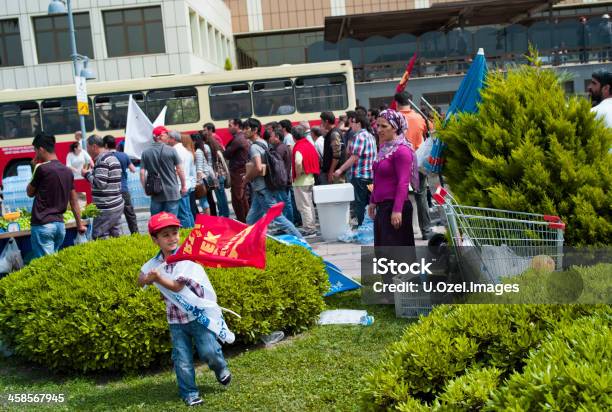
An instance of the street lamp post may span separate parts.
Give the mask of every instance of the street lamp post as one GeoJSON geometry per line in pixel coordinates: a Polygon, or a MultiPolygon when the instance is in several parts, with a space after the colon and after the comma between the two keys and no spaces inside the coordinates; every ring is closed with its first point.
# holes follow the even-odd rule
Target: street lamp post
{"type": "MultiPolygon", "coordinates": [[[[73,69],[76,83],[78,77],[83,77],[87,80],[96,78],[91,71],[86,68],[89,60],[87,56],[79,55],[77,52],[74,23],[71,5],[71,0],[65,0],[65,4],[63,0],[52,0],[48,7],[48,15],[66,14],[67,13],[69,25],[69,34],[71,46],[71,58],[73,62],[73,69]]],[[[85,119],[85,115],[79,113],[80,127],[82,135],[82,143],[85,147],[86,132],[85,119]]]]}

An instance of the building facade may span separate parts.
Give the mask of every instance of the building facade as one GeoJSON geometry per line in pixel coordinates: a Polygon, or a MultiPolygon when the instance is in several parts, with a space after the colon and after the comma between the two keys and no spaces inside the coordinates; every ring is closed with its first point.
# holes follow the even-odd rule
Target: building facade
{"type": "Polygon", "coordinates": [[[594,66],[600,64],[602,54],[609,54],[610,40],[600,30],[603,14],[612,14],[612,1],[598,0],[557,0],[550,9],[547,1],[535,2],[513,15],[503,14],[509,3],[483,0],[468,1],[461,12],[441,12],[442,22],[425,26],[418,21],[423,16],[428,18],[438,10],[451,8],[460,2],[456,0],[224,0],[231,10],[235,37],[238,66],[242,68],[343,59],[351,60],[355,70],[356,94],[360,104],[370,107],[389,100],[397,80],[403,73],[407,62],[415,52],[420,56],[409,87],[417,99],[422,95],[443,108],[448,105],[472,56],[483,47],[491,69],[504,69],[508,65],[524,62],[530,42],[538,48],[545,64],[562,67],[575,76],[574,84],[566,86],[568,91],[581,94],[586,92],[585,82],[594,66]],[[485,24],[475,22],[476,9],[499,7],[498,17],[485,24]],[[384,27],[394,15],[400,15],[399,30],[392,34],[384,27]],[[588,18],[588,39],[581,39],[580,15],[588,18]],[[337,20],[337,30],[330,30],[330,18],[337,20]],[[588,65],[584,66],[585,54],[588,65]]]}
{"type": "MultiPolygon", "coordinates": [[[[227,58],[235,66],[235,51],[230,10],[222,0],[72,0],[78,53],[89,57],[89,67],[96,75],[96,81],[106,81],[131,79],[160,75],[219,71],[224,69],[227,58]]],[[[47,11],[49,0],[0,0],[0,89],[21,89],[74,83],[67,15],[48,16],[47,11]]]]}

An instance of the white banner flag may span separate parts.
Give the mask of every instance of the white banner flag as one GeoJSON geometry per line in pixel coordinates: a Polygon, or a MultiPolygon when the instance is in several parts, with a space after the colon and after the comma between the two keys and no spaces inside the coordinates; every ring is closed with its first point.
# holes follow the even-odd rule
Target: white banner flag
{"type": "Polygon", "coordinates": [[[151,123],[147,116],[138,105],[130,94],[128,108],[124,152],[134,158],[140,159],[143,152],[153,144],[152,130],[155,126],[164,125],[165,121],[165,116],[167,107],[163,108],[154,123],[151,123]]]}

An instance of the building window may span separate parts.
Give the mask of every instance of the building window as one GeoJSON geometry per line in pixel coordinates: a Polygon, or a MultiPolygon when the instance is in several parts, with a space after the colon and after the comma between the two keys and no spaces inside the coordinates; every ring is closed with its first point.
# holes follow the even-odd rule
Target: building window
{"type": "Polygon", "coordinates": [[[166,125],[197,123],[200,117],[199,112],[198,96],[196,88],[182,88],[184,89],[162,90],[153,90],[149,92],[146,97],[147,114],[151,121],[155,120],[165,105],[167,106],[166,121],[166,125]]]}
{"type": "Polygon", "coordinates": [[[292,80],[288,79],[282,79],[278,80],[260,81],[253,83],[253,97],[255,112],[255,116],[284,115],[295,113],[295,99],[292,80]]]}
{"type": "MultiPolygon", "coordinates": [[[[51,16],[33,17],[38,63],[45,63],[71,61],[71,54],[70,37],[68,25],[68,19],[66,15],[60,15],[56,16],[51,16]]],[[[77,51],[81,54],[94,58],[89,13],[78,13],[74,15],[74,22],[76,34],[77,51]]]]}
{"type": "Polygon", "coordinates": [[[289,33],[262,35],[236,38],[235,43],[239,68],[244,68],[268,66],[273,66],[287,63],[290,64],[298,64],[308,62],[307,57],[309,47],[315,43],[323,40],[323,32],[318,31],[316,32],[294,33],[289,33]]]}
{"type": "Polygon", "coordinates": [[[161,6],[104,11],[103,15],[108,56],[113,57],[158,53],[165,53],[161,6]]]}
{"type": "Polygon", "coordinates": [[[340,110],[346,110],[348,105],[348,100],[346,82],[344,75],[339,74],[337,75],[329,75],[305,77],[296,78],[295,85],[297,107],[298,111],[304,113],[340,110]]]}
{"type": "Polygon", "coordinates": [[[23,65],[23,58],[18,19],[0,20],[0,67],[15,66],[23,65]]]}
{"type": "Polygon", "coordinates": [[[250,89],[249,84],[245,83],[240,83],[212,86],[210,87],[209,92],[211,114],[212,120],[221,120],[250,117],[252,114],[250,89]]]}
{"type": "Polygon", "coordinates": [[[133,92],[133,93],[126,93],[107,95],[100,95],[96,96],[94,101],[96,126],[97,130],[114,130],[125,129],[127,122],[127,114],[130,94],[132,95],[134,99],[143,111],[145,110],[144,96],[142,92],[133,92]]]}
{"type": "MultiPolygon", "coordinates": [[[[47,133],[56,135],[61,134],[71,134],[76,131],[81,130],[79,116],[77,110],[77,104],[76,97],[66,97],[57,99],[45,100],[42,103],[42,110],[43,130],[47,133]]],[[[86,131],[93,131],[93,120],[92,116],[85,116],[86,131]]],[[[92,106],[91,98],[88,105],[92,106]]]]}
{"type": "Polygon", "coordinates": [[[28,137],[33,136],[40,131],[40,115],[39,106],[36,101],[25,101],[21,102],[10,102],[0,104],[0,140],[28,137]]]}
{"type": "Polygon", "coordinates": [[[451,103],[455,93],[450,91],[448,92],[427,93],[423,94],[423,98],[425,98],[430,105],[435,106],[447,106],[451,103]]]}
{"type": "MultiPolygon", "coordinates": [[[[369,98],[369,108],[378,109],[383,106],[388,107],[391,101],[392,103],[394,96],[383,96],[381,97],[369,98]]],[[[357,103],[360,104],[360,102],[357,103]]]]}

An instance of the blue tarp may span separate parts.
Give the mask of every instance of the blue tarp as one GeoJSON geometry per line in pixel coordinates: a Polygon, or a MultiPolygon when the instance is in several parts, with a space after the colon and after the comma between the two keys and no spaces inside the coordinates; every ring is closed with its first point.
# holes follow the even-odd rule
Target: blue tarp
{"type": "MultiPolygon", "coordinates": [[[[324,296],[329,296],[341,292],[358,289],[362,286],[358,282],[343,274],[339,268],[329,261],[323,260],[327,271],[330,284],[330,289],[324,296]]],[[[272,238],[282,243],[290,245],[297,245],[305,248],[317,257],[318,255],[312,251],[312,247],[307,243],[291,235],[281,235],[279,236],[269,236],[272,238]]]]}

